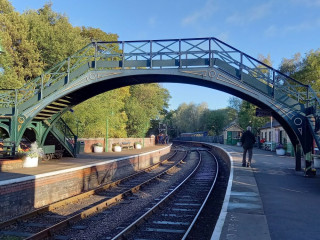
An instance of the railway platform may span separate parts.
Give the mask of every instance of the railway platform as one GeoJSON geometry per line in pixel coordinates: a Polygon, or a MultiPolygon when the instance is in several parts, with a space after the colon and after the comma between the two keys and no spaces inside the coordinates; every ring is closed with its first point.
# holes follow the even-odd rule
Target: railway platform
{"type": "Polygon", "coordinates": [[[256,149],[253,150],[252,168],[241,167],[242,159],[242,148],[234,146],[218,145],[226,150],[232,158],[233,162],[233,168],[223,208],[211,240],[251,240],[288,239],[292,240],[311,239],[320,239],[320,200],[320,177],[318,176],[311,178],[304,177],[304,171],[295,171],[295,158],[286,156],[278,156],[273,152],[256,149]]]}
{"type": "Polygon", "coordinates": [[[151,147],[147,147],[140,150],[136,149],[129,150],[118,153],[109,152],[105,153],[79,154],[78,158],[64,158],[57,160],[51,160],[47,162],[40,163],[38,167],[26,168],[21,168],[10,170],[5,170],[0,172],[0,222],[7,220],[34,210],[55,202],[74,196],[86,191],[91,190],[103,184],[108,183],[132,174],[160,161],[163,156],[170,152],[171,145],[158,145],[151,147]],[[8,206],[16,206],[13,208],[8,206]]]}
{"type": "Polygon", "coordinates": [[[28,168],[23,168],[11,170],[8,170],[0,172],[0,185],[2,181],[11,180],[27,176],[32,176],[34,177],[38,175],[69,169],[81,167],[102,162],[115,160],[121,158],[125,158],[133,155],[137,155],[155,151],[163,148],[167,145],[154,145],[156,146],[147,147],[140,149],[131,149],[120,152],[87,153],[82,153],[78,154],[77,158],[65,157],[58,159],[54,159],[47,161],[43,162],[39,162],[38,167],[28,168]]]}

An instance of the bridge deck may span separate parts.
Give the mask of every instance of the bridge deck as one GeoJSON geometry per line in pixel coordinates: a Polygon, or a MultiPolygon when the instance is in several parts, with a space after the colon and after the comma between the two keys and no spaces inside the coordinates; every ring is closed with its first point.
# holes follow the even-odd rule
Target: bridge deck
{"type": "Polygon", "coordinates": [[[263,240],[276,239],[320,239],[320,219],[319,196],[320,177],[308,178],[303,177],[304,173],[295,171],[295,160],[293,157],[279,156],[272,152],[256,149],[253,150],[252,168],[245,168],[241,167],[242,155],[242,148],[223,145],[219,145],[227,150],[233,158],[233,177],[229,204],[225,210],[226,218],[222,228],[223,221],[220,221],[220,225],[212,237],[212,239],[218,239],[216,233],[221,233],[220,239],[239,239],[254,240],[259,239],[263,240]]]}

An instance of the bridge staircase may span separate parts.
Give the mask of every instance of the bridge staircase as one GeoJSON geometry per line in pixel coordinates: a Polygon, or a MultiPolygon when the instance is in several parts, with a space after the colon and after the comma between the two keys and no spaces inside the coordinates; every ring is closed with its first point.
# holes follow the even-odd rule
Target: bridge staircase
{"type": "MultiPolygon", "coordinates": [[[[75,150],[71,146],[74,142],[74,136],[66,125],[58,119],[69,109],[80,102],[79,95],[73,94],[76,90],[89,84],[104,80],[104,76],[117,75],[127,72],[137,71],[150,73],[162,71],[164,75],[176,68],[181,74],[193,72],[194,76],[201,78],[207,77],[215,70],[225,75],[228,83],[229,78],[236,81],[240,88],[250,87],[270,101],[264,104],[275,111],[289,122],[292,121],[292,128],[296,127],[294,124],[307,118],[304,128],[311,133],[318,147],[320,147],[320,138],[318,134],[320,114],[319,106],[320,102],[317,95],[310,86],[303,84],[229,45],[215,38],[195,38],[193,39],[179,39],[136,41],[102,42],[93,42],[44,73],[33,81],[29,82],[20,89],[12,90],[3,90],[1,94],[0,107],[0,119],[9,119],[25,117],[23,128],[32,121],[44,122],[48,125],[55,125],[50,128],[51,132],[67,150],[71,154],[75,150]]],[[[19,134],[12,134],[11,141],[19,141],[19,134]]],[[[11,123],[11,129],[19,128],[18,121],[11,123]]],[[[309,147],[304,146],[304,151],[309,147]]],[[[296,133],[302,130],[297,129],[296,133]]]]}
{"type": "MultiPolygon", "coordinates": [[[[64,154],[68,156],[75,157],[76,155],[76,149],[77,137],[63,120],[62,118],[59,118],[57,122],[55,123],[50,132],[55,138],[55,139],[59,141],[55,143],[56,146],[60,146],[57,148],[61,149],[65,149],[65,153],[64,154]]],[[[48,141],[47,138],[46,141],[48,141]]]]}

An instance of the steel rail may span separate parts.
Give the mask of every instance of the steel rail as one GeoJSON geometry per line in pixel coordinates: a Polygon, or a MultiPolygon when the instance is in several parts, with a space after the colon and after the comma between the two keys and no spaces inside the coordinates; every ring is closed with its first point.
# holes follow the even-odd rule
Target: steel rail
{"type": "Polygon", "coordinates": [[[57,208],[77,201],[88,197],[102,191],[109,189],[118,185],[123,182],[131,179],[143,173],[154,169],[163,164],[171,159],[176,156],[177,152],[176,150],[172,155],[162,161],[158,162],[147,168],[130,175],[118,180],[114,181],[110,183],[104,184],[96,188],[69,198],[53,203],[43,207],[37,209],[31,212],[21,215],[0,223],[0,229],[1,229],[8,226],[20,221],[29,219],[30,218],[49,211],[53,210],[57,208]]]}
{"type": "Polygon", "coordinates": [[[219,166],[218,161],[214,154],[212,152],[208,151],[207,152],[212,155],[215,161],[217,168],[215,177],[212,185],[208,193],[199,210],[194,219],[190,225],[186,232],[182,238],[182,240],[185,240],[188,236],[190,232],[197,220],[202,211],[216,183],[217,178],[219,173],[219,166]]]}
{"type": "Polygon", "coordinates": [[[93,215],[94,214],[110,207],[110,205],[119,201],[127,196],[129,196],[133,193],[137,192],[141,187],[147,184],[165,174],[173,168],[177,166],[179,164],[183,162],[187,155],[187,153],[186,153],[181,160],[169,168],[156,175],[156,176],[149,179],[111,198],[94,206],[79,213],[60,222],[37,233],[32,235],[32,236],[25,238],[25,240],[34,240],[47,238],[53,236],[54,233],[76,222],[93,215]]]}
{"type": "MultiPolygon", "coordinates": [[[[199,162],[191,173],[175,188],[167,195],[160,201],[145,213],[132,223],[126,228],[112,238],[112,240],[125,239],[126,239],[127,235],[131,233],[134,230],[140,225],[143,223],[158,210],[166,204],[174,195],[178,193],[178,189],[179,191],[183,185],[194,175],[199,168],[200,165],[202,161],[202,157],[199,151],[197,151],[199,155],[199,162]]],[[[196,213],[195,219],[191,224],[189,228],[187,229],[188,233],[193,226],[210,194],[215,184],[218,174],[218,169],[217,169],[215,178],[209,192],[206,197],[205,200],[197,214],[196,213]]],[[[218,165],[216,158],[214,157],[217,167],[218,165]]],[[[213,155],[212,153],[209,154],[213,155]]]]}

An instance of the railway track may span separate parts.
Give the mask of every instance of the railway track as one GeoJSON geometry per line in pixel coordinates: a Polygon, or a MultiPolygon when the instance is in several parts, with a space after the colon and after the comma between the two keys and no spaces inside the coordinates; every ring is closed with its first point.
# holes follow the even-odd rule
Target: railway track
{"type": "MultiPolygon", "coordinates": [[[[33,213],[0,224],[0,239],[10,240],[27,239],[56,239],[64,240],[71,239],[75,240],[91,239],[181,239],[191,231],[191,239],[207,239],[209,238],[197,235],[200,229],[208,224],[212,220],[212,206],[207,203],[201,214],[200,213],[213,187],[218,171],[215,157],[204,148],[185,146],[174,146],[175,155],[139,173],[101,187],[70,199],[62,201],[33,213]],[[210,215],[210,220],[205,218],[210,215]],[[137,221],[140,217],[141,222],[137,221]],[[188,180],[185,180],[188,175],[188,180]]],[[[219,195],[220,189],[216,193],[216,188],[210,196],[208,203],[212,202],[212,197],[219,195]]]]}
{"type": "Polygon", "coordinates": [[[183,161],[187,155],[187,151],[178,151],[167,159],[133,175],[108,184],[106,184],[95,189],[59,202],[52,204],[29,213],[15,218],[0,224],[0,239],[39,239],[50,238],[58,231],[75,223],[76,222],[93,215],[106,209],[120,201],[124,198],[131,195],[153,180],[158,178],[183,161]]]}
{"type": "MultiPolygon", "coordinates": [[[[198,151],[200,161],[197,166],[191,174],[160,201],[139,218],[132,223],[118,234],[112,238],[113,240],[118,239],[187,239],[189,233],[195,224],[216,182],[219,170],[218,166],[218,162],[214,155],[208,151],[198,151]]],[[[105,239],[112,239],[108,237],[105,239]]]]}

